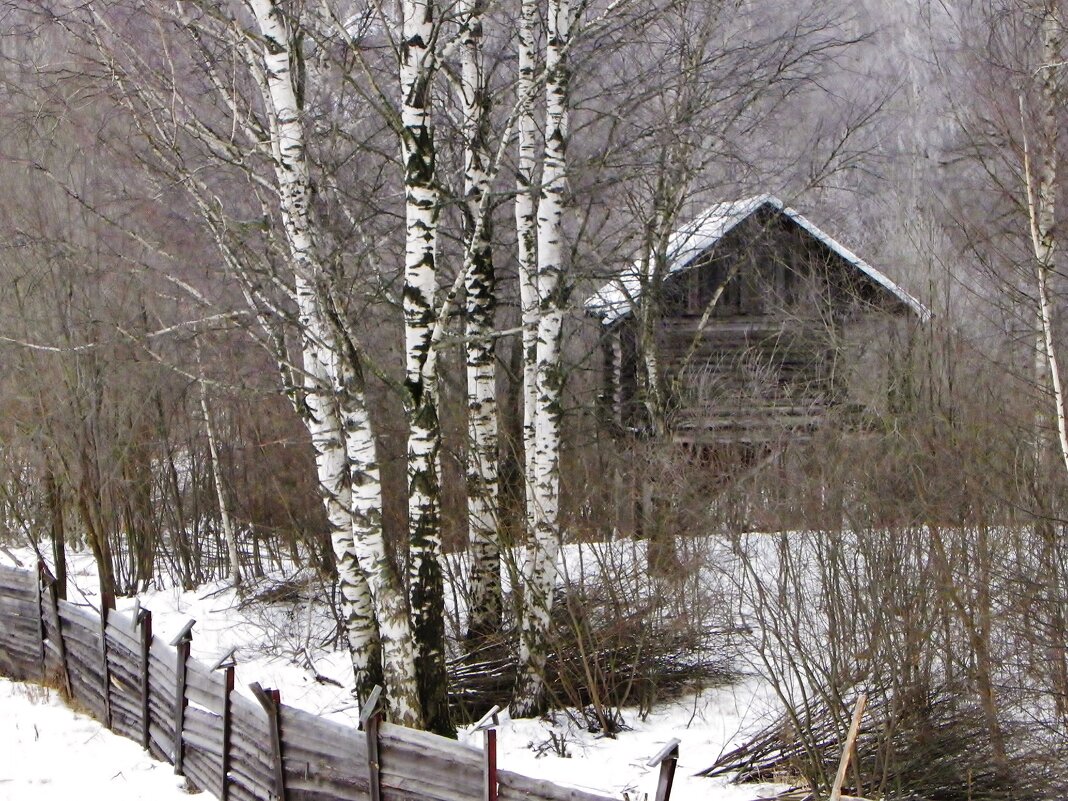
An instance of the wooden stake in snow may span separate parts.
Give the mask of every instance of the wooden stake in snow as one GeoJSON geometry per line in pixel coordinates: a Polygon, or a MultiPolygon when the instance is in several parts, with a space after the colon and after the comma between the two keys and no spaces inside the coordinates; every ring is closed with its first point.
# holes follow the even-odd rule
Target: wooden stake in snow
{"type": "Polygon", "coordinates": [[[100,613],[100,647],[102,686],[102,692],[104,703],[105,718],[104,723],[108,729],[112,729],[111,693],[110,689],[111,683],[108,655],[107,637],[106,633],[109,610],[114,609],[113,599],[110,605],[106,602],[107,598],[102,598],[100,613]]]}
{"type": "Polygon", "coordinates": [[[150,610],[141,608],[139,604],[134,618],[139,629],[140,659],[140,686],[141,696],[140,700],[141,718],[141,746],[147,750],[150,746],[150,676],[149,672],[150,654],[153,639],[152,622],[152,614],[150,610]]]}
{"type": "Polygon", "coordinates": [[[176,774],[183,775],[184,751],[183,733],[184,727],[185,712],[188,701],[186,693],[187,668],[190,652],[192,636],[191,631],[196,621],[191,618],[169,644],[177,649],[175,698],[174,705],[174,756],[173,761],[176,774]]]}
{"type": "Polygon", "coordinates": [[[360,709],[360,726],[364,730],[366,739],[366,751],[368,775],[368,792],[370,801],[381,801],[380,770],[378,733],[383,711],[378,705],[382,694],[381,686],[376,685],[360,709]]]}
{"type": "Polygon", "coordinates": [[[661,766],[655,798],[655,801],[669,801],[676,767],[678,761],[680,740],[676,738],[668,742],[660,752],[646,763],[648,767],[661,766]]]}
{"type": "Polygon", "coordinates": [[[860,724],[867,702],[867,693],[861,693],[855,705],[851,722],[844,745],[837,773],[832,788],[829,801],[840,801],[842,794],[842,789],[854,744],[858,735],[860,724]]]}
{"type": "Polygon", "coordinates": [[[226,652],[208,671],[212,673],[220,669],[224,670],[224,680],[222,710],[221,752],[221,775],[219,797],[220,801],[229,801],[229,782],[228,777],[231,758],[231,748],[232,714],[231,695],[235,688],[235,657],[236,647],[226,652]]]}

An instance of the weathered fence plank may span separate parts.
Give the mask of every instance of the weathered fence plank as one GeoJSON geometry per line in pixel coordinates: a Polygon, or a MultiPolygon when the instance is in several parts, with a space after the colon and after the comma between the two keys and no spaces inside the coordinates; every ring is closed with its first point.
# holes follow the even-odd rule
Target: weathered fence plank
{"type": "Polygon", "coordinates": [[[262,740],[251,740],[234,732],[230,739],[231,767],[239,765],[247,772],[251,771],[256,775],[261,777],[257,781],[265,787],[269,787],[273,779],[274,767],[271,763],[270,755],[264,751],[264,744],[262,740]]]}
{"type": "Polygon", "coordinates": [[[545,780],[538,779],[506,771],[498,771],[498,779],[501,799],[512,801],[521,801],[521,799],[541,799],[545,801],[619,801],[614,798],[573,788],[559,786],[545,780]]]}
{"type": "Polygon", "coordinates": [[[0,571],[0,595],[12,595],[25,598],[27,592],[31,589],[34,578],[32,572],[1,566],[0,571]]]}
{"type": "Polygon", "coordinates": [[[203,748],[221,756],[222,752],[222,721],[221,717],[191,706],[185,712],[184,733],[187,737],[191,735],[208,742],[203,748]]]}
{"type": "Polygon", "coordinates": [[[189,660],[186,671],[186,692],[188,701],[197,705],[217,715],[221,715],[223,704],[223,684],[221,679],[209,673],[207,668],[201,665],[194,660],[189,660]]]}
{"type": "Polygon", "coordinates": [[[193,753],[187,755],[184,765],[185,773],[187,780],[191,782],[194,788],[201,791],[205,790],[210,791],[212,787],[212,767],[199,761],[193,753]]]}
{"type": "MultiPolygon", "coordinates": [[[[254,761],[239,759],[232,759],[229,772],[234,779],[231,790],[238,787],[259,798],[270,799],[272,795],[271,791],[272,779],[270,775],[264,775],[258,770],[254,761]]],[[[235,749],[235,755],[240,753],[240,749],[235,749]]]]}
{"type": "Polygon", "coordinates": [[[607,797],[500,770],[494,783],[489,750],[479,750],[447,739],[381,722],[377,704],[366,704],[362,731],[281,704],[275,691],[258,690],[259,704],[235,692],[232,652],[209,669],[190,658],[191,621],[170,646],[152,636],[152,613],[135,606],[132,617],[118,613],[106,603],[102,615],[58,598],[57,585],[42,565],[37,573],[0,568],[0,671],[22,676],[61,672],[69,695],[119,733],[139,740],[153,755],[170,762],[198,788],[218,792],[221,801],[615,801],[607,797]],[[221,678],[214,671],[226,668],[221,678]]]}
{"type": "Polygon", "coordinates": [[[366,787],[357,787],[342,783],[324,781],[315,776],[301,777],[292,778],[293,785],[287,787],[289,801],[367,801],[366,787]]]}
{"type": "Polygon", "coordinates": [[[236,801],[269,801],[266,796],[252,791],[238,781],[235,775],[231,791],[231,797],[236,801]]]}
{"type": "Polygon", "coordinates": [[[138,654],[140,650],[139,634],[137,628],[132,625],[128,627],[122,623],[118,623],[115,619],[121,616],[115,612],[110,612],[107,633],[110,646],[117,646],[132,654],[138,654]]]}

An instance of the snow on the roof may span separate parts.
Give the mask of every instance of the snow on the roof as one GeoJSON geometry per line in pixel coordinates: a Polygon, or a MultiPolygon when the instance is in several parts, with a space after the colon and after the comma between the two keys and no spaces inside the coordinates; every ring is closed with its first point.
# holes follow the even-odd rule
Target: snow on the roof
{"type": "MultiPolygon", "coordinates": [[[[722,202],[712,206],[670,236],[667,248],[667,275],[682,272],[695,264],[698,256],[715,246],[727,233],[762,208],[774,209],[791,220],[847,262],[889,291],[925,321],[930,317],[930,311],[919,301],[878,270],[824,232],[806,218],[769,193],[741,200],[722,202]]],[[[603,286],[585,301],[584,308],[590,313],[600,317],[605,325],[609,325],[630,314],[640,297],[644,277],[640,260],[603,286]]]]}

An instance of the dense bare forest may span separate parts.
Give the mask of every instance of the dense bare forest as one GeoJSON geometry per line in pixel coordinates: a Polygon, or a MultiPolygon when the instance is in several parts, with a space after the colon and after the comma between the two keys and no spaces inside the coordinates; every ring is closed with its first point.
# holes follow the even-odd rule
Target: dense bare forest
{"type": "Polygon", "coordinates": [[[104,598],[225,579],[253,596],[295,575],[315,575],[337,618],[337,646],[350,649],[357,697],[383,684],[393,721],[451,734],[463,713],[449,699],[465,686],[527,715],[570,702],[610,729],[614,711],[705,680],[745,630],[786,710],[782,726],[729,768],[801,774],[820,793],[830,786],[826,731],[844,727],[861,687],[873,710],[854,785],[874,798],[1050,798],[1065,781],[1068,720],[1068,441],[1061,361],[1068,293],[1059,238],[1066,11],[1058,0],[927,2],[585,0],[175,0],[3,0],[0,168],[8,199],[0,201],[0,546],[32,546],[62,579],[67,551],[92,550],[104,598]],[[773,193],[840,238],[929,309],[891,353],[893,383],[870,409],[831,407],[804,433],[789,426],[760,441],[687,448],[672,433],[679,404],[659,366],[656,337],[636,338],[638,426],[605,423],[602,323],[583,313],[584,298],[635,264],[645,299],[635,316],[649,324],[672,257],[672,234],[714,203],[773,193]],[[578,582],[560,573],[562,547],[636,538],[644,559],[601,562],[578,582]]]}

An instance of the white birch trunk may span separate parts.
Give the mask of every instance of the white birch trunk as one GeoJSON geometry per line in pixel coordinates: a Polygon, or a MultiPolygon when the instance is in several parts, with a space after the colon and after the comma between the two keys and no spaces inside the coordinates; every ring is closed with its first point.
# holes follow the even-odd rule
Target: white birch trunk
{"type": "Polygon", "coordinates": [[[523,370],[523,439],[527,534],[531,537],[535,526],[534,472],[537,362],[538,321],[540,314],[537,280],[537,221],[536,217],[538,188],[535,184],[537,152],[537,129],[534,114],[535,55],[534,48],[538,3],[534,0],[522,0],[520,22],[517,34],[518,47],[517,114],[518,156],[516,174],[515,217],[516,221],[520,298],[522,322],[523,370]]]}
{"type": "Polygon", "coordinates": [[[353,519],[353,535],[348,542],[338,544],[353,549],[352,559],[360,565],[376,615],[381,646],[383,673],[391,721],[410,727],[421,727],[423,723],[415,666],[415,652],[405,591],[402,580],[386,549],[381,512],[381,483],[376,443],[363,389],[363,381],[358,369],[359,362],[354,357],[338,365],[343,389],[340,410],[346,440],[351,482],[351,511],[353,519]]]}
{"type": "MultiPolygon", "coordinates": [[[[1041,162],[1038,169],[1037,194],[1034,186],[1027,140],[1027,126],[1021,97],[1021,121],[1024,133],[1024,161],[1026,190],[1036,274],[1038,332],[1035,360],[1035,385],[1043,394],[1050,393],[1062,466],[1068,474],[1068,428],[1066,424],[1063,387],[1054,339],[1052,298],[1049,281],[1056,268],[1057,241],[1055,230],[1056,214],[1058,113],[1062,104],[1062,95],[1058,71],[1064,67],[1061,57],[1061,28],[1056,16],[1057,0],[1047,0],[1042,7],[1042,63],[1039,68],[1042,78],[1041,162]]],[[[1036,486],[1043,492],[1050,491],[1051,483],[1045,479],[1045,453],[1048,445],[1045,424],[1046,413],[1038,411],[1035,416],[1035,454],[1036,486]]],[[[1054,685],[1062,690],[1068,680],[1068,667],[1063,648],[1053,647],[1049,654],[1054,685]]],[[[1053,528],[1049,520],[1040,516],[1036,528],[1053,542],[1053,528]]],[[[1055,693],[1055,710],[1062,719],[1068,717],[1062,693],[1055,693]]],[[[1049,564],[1051,582],[1058,583],[1058,560],[1054,555],[1049,564]]],[[[1063,617],[1055,612],[1054,627],[1063,631],[1063,617]]],[[[1044,507],[1049,508],[1050,500],[1042,500],[1044,507]]]]}
{"type": "Polygon", "coordinates": [[[543,706],[545,665],[547,657],[549,624],[562,535],[559,516],[562,378],[561,359],[561,337],[563,318],[564,263],[563,222],[566,188],[566,157],[568,78],[565,55],[569,37],[569,5],[567,0],[549,0],[546,60],[546,114],[543,174],[538,209],[538,289],[540,312],[537,329],[536,397],[533,492],[535,524],[529,557],[526,564],[519,662],[519,684],[513,704],[514,714],[529,715],[543,706]]]}
{"type": "Polygon", "coordinates": [[[466,475],[471,565],[469,587],[468,639],[476,640],[499,630],[503,619],[497,509],[498,491],[498,436],[494,331],[496,300],[495,276],[488,219],[481,222],[483,201],[490,190],[490,156],[486,141],[489,107],[484,74],[482,48],[482,0],[463,0],[460,9],[463,27],[461,33],[462,63],[460,91],[465,145],[465,197],[470,265],[465,278],[465,329],[469,432],[466,475]]]}
{"type": "MultiPolygon", "coordinates": [[[[231,584],[235,587],[240,587],[242,580],[237,539],[227,501],[222,478],[217,439],[208,401],[207,389],[204,382],[200,380],[200,403],[209,449],[209,455],[213,477],[213,483],[219,508],[221,528],[228,555],[231,584]]],[[[199,361],[199,345],[198,347],[198,363],[199,361]]]]}
{"type": "MultiPolygon", "coordinates": [[[[338,368],[342,355],[338,351],[316,284],[324,274],[316,252],[310,207],[311,195],[304,134],[292,69],[292,34],[276,0],[247,0],[265,41],[263,55],[274,162],[283,225],[292,256],[305,375],[305,421],[314,447],[319,481],[326,505],[358,695],[362,697],[379,671],[375,663],[379,647],[374,602],[387,603],[388,588],[378,587],[373,594],[366,578],[374,572],[362,570],[356,559],[349,454],[335,392],[340,386],[338,368]]],[[[406,687],[414,680],[412,674],[394,673],[405,669],[404,661],[385,653],[387,672],[383,675],[387,690],[406,687]]],[[[377,496],[373,502],[381,508],[381,486],[368,482],[363,494],[377,496]]],[[[403,700],[398,701],[401,711],[407,708],[403,700]]]]}
{"type": "Polygon", "coordinates": [[[406,377],[409,423],[408,456],[409,572],[412,627],[416,645],[416,664],[422,706],[428,729],[445,735],[453,732],[448,713],[444,647],[443,582],[439,558],[441,544],[438,463],[440,436],[436,399],[436,357],[431,346],[435,321],[436,243],[440,196],[435,183],[435,151],[428,105],[435,58],[431,47],[434,31],[434,7],[431,0],[403,0],[400,51],[401,149],[404,166],[406,235],[403,305],[405,326],[406,377]]]}
{"type": "MultiPolygon", "coordinates": [[[[1068,475],[1068,426],[1064,402],[1064,392],[1054,338],[1052,301],[1050,295],[1049,279],[1055,268],[1057,244],[1054,226],[1056,221],[1058,112],[1060,107],[1061,92],[1058,71],[1061,67],[1061,37],[1060,24],[1056,17],[1056,2],[1046,2],[1042,12],[1042,84],[1043,114],[1041,128],[1041,150],[1036,192],[1025,138],[1025,175],[1033,250],[1035,258],[1038,330],[1035,369],[1036,382],[1039,388],[1050,392],[1061,461],[1068,475]]],[[[1036,439],[1039,464],[1045,443],[1040,414],[1036,427],[1040,432],[1036,439]]]]}
{"type": "MultiPolygon", "coordinates": [[[[306,403],[308,411],[306,423],[311,434],[320,484],[326,506],[346,633],[349,640],[357,697],[362,701],[381,678],[392,705],[392,693],[413,676],[396,675],[383,670],[375,600],[365,572],[358,561],[354,541],[355,522],[352,511],[351,477],[348,450],[337,401],[333,393],[308,391],[306,403]]],[[[305,370],[309,366],[306,353],[305,370]]]]}
{"type": "Polygon", "coordinates": [[[638,344],[643,366],[644,397],[648,421],[652,434],[659,440],[666,433],[666,405],[662,390],[661,373],[655,339],[655,319],[659,310],[660,282],[659,267],[662,263],[656,245],[651,241],[646,244],[641,271],[644,285],[642,291],[643,302],[639,304],[636,313],[639,325],[638,334],[638,344]]]}

